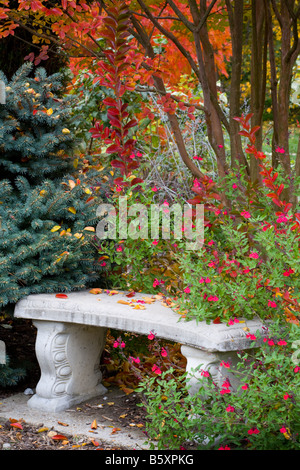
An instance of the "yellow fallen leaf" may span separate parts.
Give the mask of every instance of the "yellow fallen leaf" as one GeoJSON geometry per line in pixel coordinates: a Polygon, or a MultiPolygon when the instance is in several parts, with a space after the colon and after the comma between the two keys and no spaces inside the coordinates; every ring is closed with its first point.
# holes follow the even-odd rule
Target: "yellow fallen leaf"
{"type": "Polygon", "coordinates": [[[116,427],[114,427],[111,433],[112,434],[117,433],[115,432],[121,431],[121,429],[116,427]]]}
{"type": "Polygon", "coordinates": [[[132,308],[135,309],[141,310],[146,309],[146,307],[142,305],[136,305],[132,308]]]}
{"type": "Polygon", "coordinates": [[[51,108],[49,109],[47,109],[46,114],[49,115],[49,116],[53,114],[53,109],[51,108]]]}
{"type": "Polygon", "coordinates": [[[73,189],[76,185],[75,181],[71,180],[69,180],[69,184],[71,189],[73,189]]]}
{"type": "Polygon", "coordinates": [[[89,227],[85,227],[84,230],[89,231],[95,232],[95,228],[93,227],[87,226],[89,227]]]}
{"type": "Polygon", "coordinates": [[[79,239],[83,236],[82,233],[75,233],[74,236],[75,237],[78,239],[79,239]]]}
{"type": "Polygon", "coordinates": [[[66,128],[64,128],[63,130],[62,128],[62,133],[65,134],[69,134],[70,132],[70,130],[66,128]]]}
{"type": "Polygon", "coordinates": [[[127,415],[127,413],[120,415],[119,418],[125,418],[127,415]]]}
{"type": "Polygon", "coordinates": [[[110,292],[109,290],[109,295],[114,295],[119,293],[119,291],[115,290],[111,290],[110,292]]]}
{"type": "Polygon", "coordinates": [[[55,232],[59,230],[61,227],[60,225],[55,225],[51,230],[51,232],[55,232]]]}
{"type": "Polygon", "coordinates": [[[76,214],[76,209],[74,207],[70,207],[69,206],[68,211],[74,214],[76,214]]]}
{"type": "Polygon", "coordinates": [[[145,426],[141,423],[137,424],[136,426],[141,428],[141,427],[145,426]]]}
{"type": "Polygon", "coordinates": [[[110,406],[114,405],[114,402],[108,402],[107,404],[110,406]]]}
{"type": "Polygon", "coordinates": [[[151,304],[151,303],[155,302],[155,298],[147,297],[142,297],[142,301],[143,299],[147,304],[151,304]]]}
{"type": "Polygon", "coordinates": [[[117,303],[123,304],[126,305],[131,305],[131,302],[123,300],[119,300],[117,303]]]}
{"type": "Polygon", "coordinates": [[[102,289],[100,288],[94,288],[89,291],[91,294],[97,294],[95,295],[102,293],[102,289]]]}
{"type": "Polygon", "coordinates": [[[58,424],[63,426],[67,426],[65,427],[69,426],[69,424],[59,421],[58,420],[58,424]]]}
{"type": "Polygon", "coordinates": [[[46,427],[43,427],[39,428],[37,432],[39,433],[44,432],[49,430],[50,429],[46,427]]]}

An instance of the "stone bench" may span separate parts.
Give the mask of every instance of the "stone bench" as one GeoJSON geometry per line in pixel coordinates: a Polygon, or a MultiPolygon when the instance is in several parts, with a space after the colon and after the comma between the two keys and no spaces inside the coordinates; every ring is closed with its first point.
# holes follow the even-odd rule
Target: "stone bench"
{"type": "MultiPolygon", "coordinates": [[[[36,393],[28,402],[29,407],[55,412],[60,411],[107,392],[101,382],[100,359],[105,343],[107,328],[147,335],[152,331],[157,337],[181,344],[181,352],[187,361],[186,371],[192,376],[192,370],[201,364],[201,370],[209,370],[218,385],[226,377],[230,378],[229,368],[219,367],[221,361],[229,361],[234,364],[237,359],[237,351],[251,348],[251,339],[247,338],[247,333],[264,332],[263,325],[259,321],[253,320],[235,324],[229,327],[225,324],[208,324],[201,322],[180,320],[180,315],[153,296],[140,293],[131,298],[127,297],[125,291],[113,295],[105,291],[95,296],[88,290],[66,294],[67,298],[59,298],[54,294],[46,294],[30,295],[17,303],[14,315],[19,318],[31,319],[37,329],[36,352],[41,371],[41,376],[36,388],[36,393]],[[136,302],[146,297],[146,303],[136,302]]],[[[190,393],[196,392],[198,380],[192,379],[190,393]]]]}

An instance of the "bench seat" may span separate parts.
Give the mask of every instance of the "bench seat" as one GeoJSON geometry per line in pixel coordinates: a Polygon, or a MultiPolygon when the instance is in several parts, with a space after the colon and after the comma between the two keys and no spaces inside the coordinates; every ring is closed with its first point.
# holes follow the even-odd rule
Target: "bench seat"
{"type": "MultiPolygon", "coordinates": [[[[44,294],[30,295],[17,303],[14,314],[18,318],[31,319],[37,328],[36,353],[41,371],[41,377],[36,389],[36,394],[28,401],[28,405],[34,408],[56,412],[107,392],[101,382],[100,359],[105,343],[107,328],[147,335],[151,332],[157,337],[181,344],[181,351],[187,360],[186,370],[192,378],[194,368],[200,365],[202,370],[209,370],[218,384],[224,379],[224,368],[219,367],[221,361],[229,361],[234,365],[237,360],[237,351],[251,348],[252,341],[247,336],[248,332],[254,334],[259,330],[263,336],[266,328],[259,320],[253,320],[235,323],[229,327],[225,324],[205,324],[207,322],[185,321],[171,308],[166,307],[159,297],[137,292],[133,297],[126,297],[127,292],[105,291],[95,294],[90,293],[95,291],[86,290],[78,292],[67,293],[65,299],[54,294],[44,294]]],[[[190,393],[196,393],[200,371],[197,376],[190,380],[190,393]]],[[[226,376],[230,379],[230,372],[227,368],[226,376]]],[[[232,382],[233,387],[238,386],[232,382]]]]}

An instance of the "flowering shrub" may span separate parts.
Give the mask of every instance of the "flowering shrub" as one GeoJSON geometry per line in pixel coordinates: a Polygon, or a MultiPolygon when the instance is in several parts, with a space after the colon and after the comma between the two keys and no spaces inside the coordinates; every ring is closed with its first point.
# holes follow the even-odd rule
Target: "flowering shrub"
{"type": "Polygon", "coordinates": [[[209,179],[202,181],[195,180],[193,190],[197,195],[189,202],[193,204],[205,203],[205,239],[203,249],[199,252],[189,252],[181,253],[178,259],[183,276],[184,286],[183,293],[179,301],[180,310],[187,319],[192,318],[217,322],[229,321],[233,317],[244,317],[249,319],[257,316],[263,319],[279,317],[298,323],[299,307],[299,252],[300,214],[282,198],[284,187],[280,175],[265,162],[267,156],[255,149],[255,130],[249,128],[249,116],[240,119],[244,129],[241,133],[251,141],[246,148],[247,153],[254,155],[261,165],[264,187],[250,186],[244,174],[231,175],[226,182],[223,195],[229,202],[228,209],[221,200],[222,191],[216,192],[214,182],[209,179]]]}
{"type": "MultiPolygon", "coordinates": [[[[269,335],[258,349],[240,353],[237,369],[230,371],[241,380],[239,390],[233,393],[229,379],[224,380],[221,391],[215,384],[208,371],[202,371],[199,381],[199,392],[192,396],[188,394],[188,385],[185,385],[186,373],[179,378],[172,377],[172,369],[158,374],[159,378],[145,378],[139,390],[144,395],[148,421],[147,430],[151,448],[178,450],[191,448],[221,450],[237,449],[262,450],[292,450],[300,449],[300,423],[299,419],[300,403],[300,370],[299,351],[294,349],[299,345],[300,332],[297,326],[286,323],[284,329],[279,322],[275,322],[269,330],[269,335]]],[[[230,363],[221,363],[220,368],[231,367],[230,363]]],[[[259,339],[252,335],[253,342],[259,339]]]]}

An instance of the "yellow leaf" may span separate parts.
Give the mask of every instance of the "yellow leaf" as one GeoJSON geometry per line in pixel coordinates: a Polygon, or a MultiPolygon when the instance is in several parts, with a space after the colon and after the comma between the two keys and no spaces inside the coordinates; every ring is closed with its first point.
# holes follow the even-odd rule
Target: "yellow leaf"
{"type": "Polygon", "coordinates": [[[125,418],[127,415],[127,413],[120,415],[119,418],[125,418]]]}
{"type": "Polygon", "coordinates": [[[62,133],[65,134],[69,134],[70,132],[70,130],[66,128],[64,128],[63,130],[62,128],[62,133]]]}
{"type": "Polygon", "coordinates": [[[39,428],[37,432],[39,433],[44,432],[49,430],[50,429],[46,427],[43,427],[39,428]]]}
{"type": "Polygon", "coordinates": [[[142,297],[142,298],[147,304],[151,304],[151,303],[155,302],[155,299],[150,297],[142,297]]]}
{"type": "Polygon", "coordinates": [[[243,330],[246,331],[250,331],[248,327],[244,327],[243,330]]]}
{"type": "Polygon", "coordinates": [[[111,290],[109,293],[110,296],[113,295],[120,293],[116,290],[111,290]]]}
{"type": "Polygon", "coordinates": [[[78,166],[78,159],[76,158],[73,163],[74,168],[76,169],[78,166]]]}
{"type": "Polygon", "coordinates": [[[146,309],[146,307],[141,305],[136,305],[132,308],[134,309],[138,309],[143,310],[141,309],[146,309]]]}
{"type": "Polygon", "coordinates": [[[118,303],[126,305],[131,305],[131,302],[129,302],[124,300],[120,300],[116,303],[118,303]]]}
{"type": "Polygon", "coordinates": [[[42,196],[47,192],[45,190],[41,190],[39,194],[41,196],[42,196]]]}
{"type": "Polygon", "coordinates": [[[107,404],[110,406],[114,405],[114,402],[108,402],[107,404]]]}
{"type": "Polygon", "coordinates": [[[89,291],[91,294],[98,294],[102,293],[102,289],[100,288],[94,288],[89,291]]]}
{"type": "Polygon", "coordinates": [[[69,180],[69,184],[71,189],[73,189],[76,185],[76,184],[73,180],[69,180]]]}
{"type": "Polygon", "coordinates": [[[50,116],[51,115],[53,114],[53,109],[51,108],[47,110],[46,113],[46,114],[50,116]]]}
{"type": "Polygon", "coordinates": [[[55,232],[59,230],[61,227],[60,225],[55,225],[51,230],[51,232],[55,232]]]}
{"type": "Polygon", "coordinates": [[[83,236],[82,235],[81,233],[75,233],[74,236],[75,237],[79,239],[83,236]]]}
{"type": "Polygon", "coordinates": [[[89,188],[85,188],[85,190],[84,190],[86,194],[92,194],[91,190],[89,188]]]}
{"type": "Polygon", "coordinates": [[[69,207],[68,210],[69,211],[74,214],[76,214],[76,209],[73,207],[69,207]]]}
{"type": "Polygon", "coordinates": [[[95,232],[95,228],[93,227],[92,227],[88,226],[90,227],[85,227],[84,230],[89,231],[95,232]]]}

